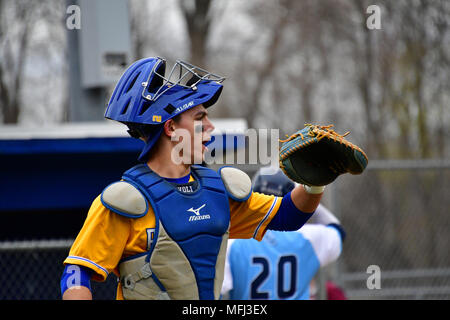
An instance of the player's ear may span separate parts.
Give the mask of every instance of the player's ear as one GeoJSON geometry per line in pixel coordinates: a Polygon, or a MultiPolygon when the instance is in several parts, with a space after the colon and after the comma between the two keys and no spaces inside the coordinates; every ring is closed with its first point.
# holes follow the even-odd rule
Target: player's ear
{"type": "Polygon", "coordinates": [[[174,134],[176,134],[176,131],[179,126],[178,125],[180,121],[182,114],[179,114],[174,117],[168,120],[164,123],[164,133],[169,137],[174,137],[174,134]]]}
{"type": "Polygon", "coordinates": [[[173,136],[175,132],[175,124],[173,120],[174,119],[168,119],[164,124],[164,132],[169,138],[173,136]]]}

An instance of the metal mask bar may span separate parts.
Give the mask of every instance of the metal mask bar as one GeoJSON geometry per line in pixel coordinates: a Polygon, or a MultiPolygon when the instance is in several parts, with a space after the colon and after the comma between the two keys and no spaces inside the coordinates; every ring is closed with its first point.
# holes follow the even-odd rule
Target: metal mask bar
{"type": "Polygon", "coordinates": [[[173,66],[167,77],[158,73],[157,70],[160,64],[165,62],[166,60],[162,58],[157,58],[160,60],[153,67],[149,77],[146,82],[142,83],[143,86],[142,97],[147,100],[152,101],[156,100],[174,85],[177,85],[194,90],[195,90],[198,83],[204,80],[210,81],[214,81],[218,83],[222,83],[225,79],[225,78],[212,73],[206,70],[183,61],[177,60],[173,66]],[[150,80],[153,74],[163,79],[163,83],[153,95],[146,93],[150,84],[150,80]],[[183,79],[184,81],[188,75],[192,75],[191,79],[196,76],[196,81],[188,86],[182,83],[183,79]],[[175,82],[171,80],[178,66],[179,72],[178,78],[175,82]]]}

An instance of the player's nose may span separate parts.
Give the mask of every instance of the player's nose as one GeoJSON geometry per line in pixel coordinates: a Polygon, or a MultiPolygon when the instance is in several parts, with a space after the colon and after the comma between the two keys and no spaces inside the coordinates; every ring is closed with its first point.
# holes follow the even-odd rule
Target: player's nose
{"type": "Polygon", "coordinates": [[[205,116],[203,125],[204,131],[208,132],[208,133],[212,132],[215,128],[214,126],[207,116],[205,116]]]}

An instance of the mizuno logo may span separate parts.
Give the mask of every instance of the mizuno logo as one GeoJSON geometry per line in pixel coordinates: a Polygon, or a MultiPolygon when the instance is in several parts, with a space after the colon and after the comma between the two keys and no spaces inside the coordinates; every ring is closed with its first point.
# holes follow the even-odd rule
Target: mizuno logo
{"type": "Polygon", "coordinates": [[[200,215],[200,211],[204,206],[205,208],[206,204],[203,204],[202,206],[196,209],[193,208],[193,207],[187,210],[187,211],[192,212],[196,215],[198,216],[200,215]]]}
{"type": "Polygon", "coordinates": [[[203,204],[203,205],[196,209],[195,210],[192,206],[190,209],[187,209],[188,212],[191,212],[195,214],[195,216],[191,216],[189,217],[189,221],[194,221],[201,220],[210,219],[210,214],[200,215],[200,210],[204,208],[206,205],[207,204],[203,204]]]}

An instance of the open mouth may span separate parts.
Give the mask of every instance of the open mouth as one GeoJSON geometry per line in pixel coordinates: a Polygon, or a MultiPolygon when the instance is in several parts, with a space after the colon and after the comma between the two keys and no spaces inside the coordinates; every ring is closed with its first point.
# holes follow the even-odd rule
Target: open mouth
{"type": "Polygon", "coordinates": [[[208,150],[208,147],[207,147],[210,142],[209,140],[207,141],[203,141],[202,144],[202,151],[208,150]]]}
{"type": "Polygon", "coordinates": [[[202,141],[202,144],[206,147],[213,142],[215,138],[213,136],[208,138],[207,138],[202,141]]]}

